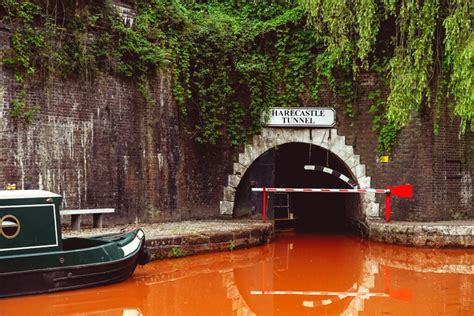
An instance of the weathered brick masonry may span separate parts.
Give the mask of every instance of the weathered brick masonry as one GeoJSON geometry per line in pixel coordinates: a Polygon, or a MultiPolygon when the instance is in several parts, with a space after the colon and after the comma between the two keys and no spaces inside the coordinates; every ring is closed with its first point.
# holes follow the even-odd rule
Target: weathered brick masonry
{"type": "MultiPolygon", "coordinates": [[[[146,105],[133,82],[104,75],[87,81],[79,78],[39,80],[30,81],[28,87],[28,101],[30,105],[39,105],[41,110],[29,125],[11,119],[8,112],[12,99],[19,88],[13,79],[13,74],[4,66],[0,67],[0,186],[14,182],[21,188],[40,188],[64,194],[64,208],[115,207],[118,213],[108,218],[117,222],[172,220],[193,218],[216,217],[219,213],[219,205],[236,152],[224,143],[213,146],[197,145],[185,128],[171,94],[170,74],[164,70],[151,85],[155,106],[146,105]]],[[[474,155],[469,152],[474,142],[472,134],[458,138],[457,122],[448,117],[448,113],[441,113],[439,136],[433,136],[433,110],[417,114],[410,126],[403,130],[387,164],[379,164],[376,152],[376,134],[372,130],[372,113],[367,112],[372,101],[368,99],[368,92],[376,89],[374,74],[361,76],[357,88],[357,96],[354,106],[354,118],[346,117],[341,99],[333,97],[329,90],[323,94],[319,105],[336,107],[338,131],[355,150],[367,168],[367,175],[372,176],[372,186],[378,188],[407,182],[414,185],[415,198],[411,200],[394,199],[394,219],[422,221],[474,217],[472,180],[474,176],[474,155]]],[[[8,48],[9,29],[3,28],[0,32],[0,51],[8,48]]],[[[192,124],[192,118],[186,118],[186,124],[192,124]]],[[[383,196],[379,201],[383,207],[383,196]]]]}
{"type": "MultiPolygon", "coordinates": [[[[446,111],[440,113],[439,126],[439,134],[434,135],[434,109],[430,108],[417,114],[410,125],[402,130],[398,138],[398,142],[390,155],[390,162],[386,164],[379,163],[376,153],[376,133],[371,129],[373,114],[367,110],[374,101],[368,99],[369,92],[375,90],[375,77],[372,73],[360,76],[357,87],[357,96],[354,105],[354,118],[349,118],[343,114],[344,108],[338,104],[343,103],[335,99],[328,93],[323,101],[329,104],[335,104],[338,114],[338,122],[336,127],[341,134],[346,136],[348,143],[354,146],[355,152],[361,156],[361,162],[367,166],[367,175],[371,176],[373,187],[383,188],[387,185],[396,185],[404,183],[409,183],[413,185],[415,194],[413,199],[392,199],[392,218],[396,220],[427,221],[474,218],[474,188],[471,183],[474,176],[474,156],[472,152],[474,136],[471,132],[459,138],[459,122],[451,117],[446,111]]],[[[378,195],[382,215],[384,205],[384,196],[378,195]]]]}
{"type": "MultiPolygon", "coordinates": [[[[178,166],[178,139],[177,113],[170,96],[170,82],[168,73],[161,73],[153,84],[153,96],[156,101],[156,106],[147,106],[132,82],[107,76],[88,80],[73,78],[67,80],[56,78],[44,82],[39,79],[28,82],[28,104],[41,107],[31,123],[27,124],[10,119],[8,112],[12,99],[18,91],[13,75],[5,66],[0,71],[0,182],[2,187],[7,183],[16,183],[19,188],[39,188],[61,193],[64,197],[64,208],[116,207],[117,213],[111,217],[118,221],[173,219],[177,217],[176,181],[178,166]]],[[[0,34],[0,49],[5,50],[8,46],[9,29],[3,29],[0,34]]]]}

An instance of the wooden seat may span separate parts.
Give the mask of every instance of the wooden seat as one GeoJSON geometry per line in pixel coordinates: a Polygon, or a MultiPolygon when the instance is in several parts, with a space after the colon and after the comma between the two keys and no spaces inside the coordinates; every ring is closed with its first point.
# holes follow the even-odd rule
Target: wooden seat
{"type": "Polygon", "coordinates": [[[108,213],[113,213],[115,212],[114,208],[100,208],[98,209],[84,209],[68,210],[64,210],[60,211],[61,216],[70,215],[71,217],[71,226],[73,230],[80,230],[81,220],[81,215],[93,214],[93,224],[95,228],[102,228],[103,224],[103,214],[108,213]]]}

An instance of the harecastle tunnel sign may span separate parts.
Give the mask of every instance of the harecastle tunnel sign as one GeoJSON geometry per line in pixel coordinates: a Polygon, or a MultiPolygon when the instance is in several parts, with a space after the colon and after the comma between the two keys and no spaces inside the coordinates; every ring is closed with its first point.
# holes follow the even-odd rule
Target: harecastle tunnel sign
{"type": "Polygon", "coordinates": [[[271,109],[262,115],[262,122],[264,126],[273,127],[308,127],[321,128],[325,127],[327,128],[335,126],[335,110],[328,107],[313,107],[291,108],[276,107],[271,109]]]}

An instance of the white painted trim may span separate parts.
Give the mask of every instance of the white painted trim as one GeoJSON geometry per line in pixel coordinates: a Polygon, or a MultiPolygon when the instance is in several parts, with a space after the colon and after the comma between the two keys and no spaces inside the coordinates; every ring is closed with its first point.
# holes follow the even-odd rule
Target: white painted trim
{"type": "Polygon", "coordinates": [[[10,248],[0,249],[0,252],[10,250],[22,250],[33,249],[46,248],[54,246],[58,246],[56,245],[50,244],[52,245],[46,245],[32,246],[24,247],[10,248]]]}
{"type": "Polygon", "coordinates": [[[346,176],[342,174],[338,177],[341,179],[346,182],[350,181],[352,179],[350,179],[346,176]]]}
{"type": "Polygon", "coordinates": [[[323,172],[331,174],[333,170],[329,168],[325,167],[323,168],[323,172]]]}
{"type": "Polygon", "coordinates": [[[137,234],[133,240],[129,243],[121,248],[123,252],[125,257],[134,252],[140,247],[140,244],[144,234],[140,229],[137,233],[137,234]]]}
{"type": "Polygon", "coordinates": [[[14,208],[37,207],[42,207],[46,206],[48,207],[52,207],[53,213],[54,222],[55,238],[55,244],[32,246],[23,247],[9,248],[0,249],[0,252],[4,251],[15,250],[32,249],[41,248],[45,248],[50,247],[59,246],[57,226],[57,219],[56,215],[55,204],[34,204],[32,205],[16,205],[0,206],[0,209],[10,208],[14,208]]]}
{"type": "Polygon", "coordinates": [[[42,198],[57,197],[61,197],[61,195],[47,191],[41,190],[0,190],[0,200],[7,199],[13,199],[34,198],[42,198]]]}

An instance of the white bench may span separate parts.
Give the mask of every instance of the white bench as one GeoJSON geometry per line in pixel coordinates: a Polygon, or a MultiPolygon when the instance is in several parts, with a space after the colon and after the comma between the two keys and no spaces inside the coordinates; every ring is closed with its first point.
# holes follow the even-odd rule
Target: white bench
{"type": "Polygon", "coordinates": [[[102,228],[103,224],[103,214],[108,213],[113,213],[115,212],[114,208],[101,208],[99,209],[88,209],[66,210],[61,210],[60,212],[61,216],[71,215],[71,226],[73,230],[80,230],[81,220],[81,215],[93,214],[93,223],[95,228],[102,228]]]}

